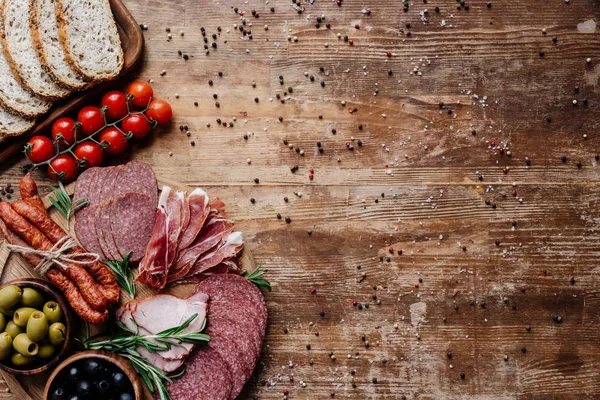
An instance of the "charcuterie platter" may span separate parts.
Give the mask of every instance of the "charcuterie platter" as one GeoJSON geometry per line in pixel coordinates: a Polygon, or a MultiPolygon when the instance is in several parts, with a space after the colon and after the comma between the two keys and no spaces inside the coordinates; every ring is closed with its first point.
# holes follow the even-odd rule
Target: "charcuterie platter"
{"type": "MultiPolygon", "coordinates": [[[[240,271],[255,271],[255,263],[249,250],[244,250],[238,245],[235,259],[224,255],[212,264],[205,264],[201,274],[194,273],[203,259],[211,260],[215,257],[195,256],[200,259],[186,273],[178,272],[179,280],[173,285],[169,283],[171,275],[163,277],[162,289],[158,291],[139,280],[144,279],[156,288],[157,283],[148,278],[141,278],[142,274],[135,268],[131,269],[132,275],[137,277],[133,302],[130,290],[121,289],[119,303],[108,311],[109,315],[108,321],[100,324],[87,324],[79,317],[73,327],[75,337],[83,340],[96,334],[107,333],[110,325],[114,331],[114,319],[118,319],[128,328],[149,334],[156,334],[152,327],[155,321],[164,321],[158,331],[173,327],[169,318],[181,311],[183,320],[192,328],[196,317],[198,325],[192,330],[211,336],[209,347],[206,343],[181,341],[179,346],[174,346],[168,351],[147,352],[138,345],[138,351],[167,373],[181,375],[180,380],[193,379],[193,375],[201,375],[210,371],[212,378],[196,396],[216,396],[213,398],[235,398],[249,377],[259,356],[266,327],[266,308],[259,289],[247,279],[239,275],[240,271]],[[235,318],[227,307],[228,301],[242,302],[246,300],[261,305],[258,312],[238,313],[248,321],[235,320],[235,327],[222,328],[233,335],[218,333],[217,326],[235,318]],[[248,337],[243,341],[236,337],[235,329],[256,323],[258,327],[255,333],[237,334],[248,337]],[[221,349],[233,347],[241,360],[229,356],[229,352],[221,349]],[[202,278],[196,279],[199,275],[206,275],[202,278]],[[229,292],[222,288],[231,288],[229,292]],[[219,377],[219,370],[224,373],[219,377]],[[134,326],[128,325],[129,320],[134,326]]],[[[31,376],[16,376],[3,371],[2,375],[8,386],[13,397],[7,394],[8,398],[37,400],[49,398],[47,394],[60,389],[46,383],[53,370],[31,376]]],[[[0,241],[0,270],[2,283],[24,278],[41,278],[26,257],[10,249],[6,241],[0,241]]],[[[137,261],[141,260],[140,269],[144,269],[156,236],[161,204],[165,199],[185,196],[192,205],[194,193],[205,193],[199,189],[192,191],[185,185],[158,177],[156,181],[160,200],[154,229],[145,253],[137,256],[137,261]]],[[[73,238],[81,238],[82,234],[77,235],[76,230],[82,226],[69,220],[56,208],[56,192],[41,199],[51,219],[73,238]]],[[[176,384],[167,384],[168,392],[173,400],[186,397],[181,394],[190,382],[185,382],[178,388],[176,384]]],[[[81,195],[81,185],[78,191],[75,186],[85,180],[81,176],[79,180],[63,188],[64,192],[76,197],[81,195]]],[[[195,227],[197,238],[188,239],[190,250],[195,248],[207,227],[195,227]]],[[[124,203],[121,199],[108,201],[108,209],[102,208],[103,215],[113,215],[108,211],[124,203]]],[[[144,386],[145,398],[161,398],[144,386]]],[[[224,234],[226,239],[237,233],[231,226],[224,234]]],[[[88,349],[104,350],[100,342],[91,345],[88,349]]],[[[192,216],[187,224],[192,227],[195,214],[191,205],[192,216]]],[[[124,170],[135,162],[117,167],[106,167],[124,170]]],[[[140,197],[129,194],[125,198],[132,201],[140,197]]],[[[184,249],[177,255],[179,261],[186,254],[184,249]]],[[[210,224],[211,213],[203,218],[210,224]]],[[[77,315],[81,318],[81,311],[74,307],[77,315]]],[[[207,253],[220,255],[222,250],[207,253]]],[[[203,204],[208,205],[208,199],[202,199],[203,204]]],[[[71,354],[79,349],[74,345],[71,354]]],[[[167,208],[167,221],[171,217],[167,208]]],[[[90,246],[85,245],[85,249],[90,252],[90,246]]],[[[211,247],[223,249],[223,245],[211,247]]],[[[147,267],[145,274],[151,274],[147,267]]],[[[18,203],[12,208],[19,209],[18,203]]],[[[139,203],[134,203],[134,207],[139,207],[139,203]]],[[[118,245],[114,250],[118,254],[118,245]]],[[[125,243],[132,243],[131,239],[125,243]]]]}

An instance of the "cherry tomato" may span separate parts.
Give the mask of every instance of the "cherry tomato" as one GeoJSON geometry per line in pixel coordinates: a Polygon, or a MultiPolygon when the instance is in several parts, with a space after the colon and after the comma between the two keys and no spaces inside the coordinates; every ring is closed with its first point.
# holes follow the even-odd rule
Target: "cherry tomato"
{"type": "Polygon", "coordinates": [[[103,96],[101,103],[102,107],[107,107],[108,109],[105,114],[109,119],[114,120],[118,120],[125,117],[128,112],[127,101],[127,97],[123,92],[117,91],[110,91],[103,96]]]}
{"type": "Polygon", "coordinates": [[[68,183],[73,181],[77,178],[79,171],[77,162],[71,155],[67,154],[62,154],[57,157],[52,161],[48,167],[48,173],[51,179],[58,180],[62,181],[64,183],[68,183]]]}
{"type": "Polygon", "coordinates": [[[99,139],[101,143],[108,143],[109,145],[104,149],[108,154],[115,155],[123,153],[127,149],[128,143],[125,134],[120,131],[114,127],[109,127],[101,132],[99,139]]]}
{"type": "Polygon", "coordinates": [[[137,107],[141,108],[145,108],[149,103],[153,95],[153,90],[150,84],[145,82],[137,81],[131,84],[128,89],[126,93],[133,95],[132,104],[137,107]]]}
{"type": "Polygon", "coordinates": [[[104,127],[105,123],[102,113],[101,109],[97,107],[93,106],[86,106],[80,110],[77,120],[82,124],[82,130],[85,135],[90,135],[98,131],[104,127]]]}
{"type": "Polygon", "coordinates": [[[157,121],[160,124],[164,124],[170,121],[172,117],[172,110],[170,105],[166,101],[160,100],[153,100],[150,104],[147,112],[147,116],[152,119],[157,121]]]}
{"type": "Polygon", "coordinates": [[[38,164],[47,161],[52,158],[55,154],[54,144],[48,137],[42,136],[33,136],[28,142],[26,146],[26,153],[29,158],[34,164],[38,164]]]}
{"type": "Polygon", "coordinates": [[[124,119],[121,124],[124,132],[132,132],[134,138],[138,139],[146,136],[150,130],[151,126],[150,122],[143,115],[139,114],[132,114],[124,119]]]}
{"type": "Polygon", "coordinates": [[[100,166],[104,159],[104,153],[101,147],[97,144],[91,141],[86,141],[77,145],[74,151],[76,157],[80,160],[86,160],[85,164],[84,164],[86,168],[91,167],[100,166]]]}
{"type": "Polygon", "coordinates": [[[62,136],[58,143],[61,148],[66,148],[72,145],[76,141],[75,134],[75,127],[76,121],[70,118],[60,118],[53,123],[52,130],[52,137],[54,141],[58,141],[58,135],[62,136]]]}

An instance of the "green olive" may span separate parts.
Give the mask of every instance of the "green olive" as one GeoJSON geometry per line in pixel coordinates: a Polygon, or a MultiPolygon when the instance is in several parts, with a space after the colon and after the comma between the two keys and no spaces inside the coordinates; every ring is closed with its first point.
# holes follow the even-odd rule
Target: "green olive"
{"type": "Polygon", "coordinates": [[[24,332],[24,329],[15,324],[12,320],[7,323],[5,328],[5,332],[8,333],[11,337],[13,339],[19,334],[24,332]]]}
{"type": "Polygon", "coordinates": [[[33,312],[38,311],[34,308],[28,307],[22,307],[18,309],[17,309],[14,314],[13,316],[13,320],[17,325],[21,327],[25,327],[29,318],[33,312]]]}
{"type": "Polygon", "coordinates": [[[5,309],[1,309],[0,307],[0,313],[2,313],[5,317],[9,317],[7,318],[12,319],[13,316],[15,311],[19,308],[18,305],[5,309]]]}
{"type": "Polygon", "coordinates": [[[39,347],[38,356],[38,357],[44,359],[48,359],[54,356],[56,349],[52,344],[43,344],[39,347]]]}
{"type": "Polygon", "coordinates": [[[3,332],[1,333],[0,334],[0,360],[4,360],[10,356],[13,350],[12,342],[13,342],[12,338],[8,333],[4,332],[3,332]]]}
{"type": "Polygon", "coordinates": [[[6,326],[6,317],[2,314],[0,314],[0,331],[4,331],[4,330],[6,326]]]}
{"type": "Polygon", "coordinates": [[[27,323],[26,331],[27,335],[32,341],[37,342],[42,340],[47,337],[48,333],[49,327],[48,321],[44,313],[40,311],[36,311],[32,313],[27,323]]]}
{"type": "Polygon", "coordinates": [[[62,346],[65,340],[66,336],[66,329],[65,324],[58,322],[52,324],[49,328],[48,337],[51,344],[55,346],[62,346]]]}
{"type": "Polygon", "coordinates": [[[8,309],[18,304],[21,300],[22,292],[23,292],[21,288],[15,285],[11,285],[4,288],[0,290],[0,309],[8,309]]]}
{"type": "Polygon", "coordinates": [[[14,338],[13,342],[13,346],[16,351],[25,356],[34,356],[38,354],[39,348],[38,344],[34,342],[28,337],[26,333],[21,333],[14,338]]]}
{"type": "Polygon", "coordinates": [[[40,308],[44,303],[44,299],[41,293],[35,289],[29,287],[25,287],[22,291],[21,302],[22,305],[28,307],[40,308]]]}
{"type": "Polygon", "coordinates": [[[37,357],[31,356],[25,356],[17,352],[16,352],[12,355],[11,360],[12,364],[16,366],[25,366],[30,364],[34,362],[36,358],[37,357]]]}
{"type": "Polygon", "coordinates": [[[48,301],[43,308],[43,312],[46,316],[47,319],[50,324],[61,321],[63,318],[63,313],[62,309],[58,303],[54,301],[48,301]]]}

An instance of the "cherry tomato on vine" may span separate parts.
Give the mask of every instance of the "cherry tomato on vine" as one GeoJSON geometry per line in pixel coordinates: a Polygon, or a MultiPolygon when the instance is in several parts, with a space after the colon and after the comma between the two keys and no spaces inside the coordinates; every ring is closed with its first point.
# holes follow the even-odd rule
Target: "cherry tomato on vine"
{"type": "Polygon", "coordinates": [[[53,142],[47,137],[43,136],[33,136],[27,143],[25,147],[25,151],[27,156],[34,164],[38,164],[47,161],[52,158],[55,154],[55,150],[53,142]]]}
{"type": "Polygon", "coordinates": [[[132,114],[124,119],[121,124],[124,132],[131,132],[134,138],[138,139],[142,138],[146,136],[150,130],[151,126],[150,122],[141,114],[132,114]]]}
{"type": "Polygon", "coordinates": [[[93,167],[102,165],[104,158],[104,153],[101,147],[97,143],[90,141],[85,141],[76,146],[74,153],[77,159],[81,160],[85,159],[85,168],[93,167]]]}
{"type": "Polygon", "coordinates": [[[132,104],[139,108],[144,108],[148,105],[150,101],[153,96],[153,90],[150,84],[145,82],[137,81],[131,84],[128,89],[126,93],[133,95],[132,104]]]}
{"type": "Polygon", "coordinates": [[[75,127],[76,121],[70,118],[60,118],[53,123],[52,130],[52,137],[54,141],[58,141],[58,135],[62,136],[58,143],[61,149],[63,149],[68,147],[75,143],[75,127]]]}
{"type": "Polygon", "coordinates": [[[170,121],[172,117],[172,110],[170,104],[163,100],[153,100],[150,104],[146,113],[148,117],[156,121],[160,124],[164,124],[170,121]]]}
{"type": "Polygon", "coordinates": [[[76,160],[72,156],[68,154],[62,154],[57,157],[51,161],[48,167],[48,173],[51,179],[58,180],[64,183],[68,183],[74,181],[77,177],[79,173],[78,164],[76,160]]]}
{"type": "Polygon", "coordinates": [[[114,120],[118,120],[126,116],[128,112],[127,101],[127,97],[123,92],[117,91],[110,91],[105,94],[102,99],[101,104],[103,107],[107,107],[108,109],[105,114],[109,119],[114,120]]]}
{"type": "Polygon", "coordinates": [[[108,147],[104,149],[108,154],[115,155],[123,153],[127,149],[128,143],[127,139],[124,133],[123,133],[114,127],[109,127],[102,131],[99,138],[101,143],[108,143],[108,147]]]}
{"type": "Polygon", "coordinates": [[[93,106],[86,106],[80,110],[77,119],[82,125],[82,130],[85,135],[90,135],[94,133],[103,128],[105,124],[104,117],[100,108],[93,106]]]}

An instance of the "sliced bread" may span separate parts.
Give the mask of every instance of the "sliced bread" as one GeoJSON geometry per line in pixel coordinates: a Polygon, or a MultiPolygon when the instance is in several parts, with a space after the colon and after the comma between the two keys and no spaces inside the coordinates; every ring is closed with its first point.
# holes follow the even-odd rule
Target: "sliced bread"
{"type": "Polygon", "coordinates": [[[33,118],[46,112],[50,108],[51,103],[40,98],[32,94],[28,91],[24,89],[16,79],[4,55],[1,42],[0,40],[0,105],[13,112],[21,116],[28,118],[33,118]]]}
{"type": "Polygon", "coordinates": [[[29,0],[4,0],[2,8],[2,17],[0,25],[1,39],[6,59],[15,75],[24,87],[40,97],[50,100],[57,100],[66,97],[71,91],[57,85],[47,72],[43,69],[32,41],[31,31],[29,26],[30,4],[29,0]]]}
{"type": "Polygon", "coordinates": [[[115,78],[119,73],[123,65],[123,53],[119,35],[113,15],[108,0],[56,0],[55,7],[59,31],[59,37],[65,53],[66,60],[72,68],[91,80],[97,81],[115,78]]]}
{"type": "Polygon", "coordinates": [[[13,136],[17,136],[22,134],[26,132],[33,127],[35,123],[35,119],[29,119],[29,120],[11,113],[4,108],[0,106],[0,142],[9,137],[13,136]]]}
{"type": "Polygon", "coordinates": [[[33,43],[36,50],[42,66],[59,85],[65,88],[73,90],[80,90],[88,87],[89,83],[65,61],[65,55],[62,46],[58,37],[58,29],[55,11],[55,0],[30,0],[30,27],[32,34],[33,43]]]}

